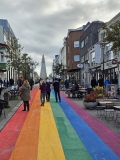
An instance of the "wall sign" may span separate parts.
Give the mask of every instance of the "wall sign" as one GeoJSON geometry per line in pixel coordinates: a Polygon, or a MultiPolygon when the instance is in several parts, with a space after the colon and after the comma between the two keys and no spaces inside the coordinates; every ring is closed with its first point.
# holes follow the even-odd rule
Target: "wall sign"
{"type": "Polygon", "coordinates": [[[77,64],[78,69],[79,68],[83,68],[83,64],[77,64]]]}

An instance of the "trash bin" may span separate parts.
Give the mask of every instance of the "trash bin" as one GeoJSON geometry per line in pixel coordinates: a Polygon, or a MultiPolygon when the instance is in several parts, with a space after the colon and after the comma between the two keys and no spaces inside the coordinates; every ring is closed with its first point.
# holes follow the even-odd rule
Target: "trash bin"
{"type": "Polygon", "coordinates": [[[6,92],[4,94],[4,101],[8,102],[6,103],[9,104],[9,94],[10,93],[6,92]]]}
{"type": "Polygon", "coordinates": [[[2,114],[2,111],[4,111],[4,117],[6,118],[4,107],[5,107],[6,103],[4,100],[0,99],[0,118],[2,114]]]}

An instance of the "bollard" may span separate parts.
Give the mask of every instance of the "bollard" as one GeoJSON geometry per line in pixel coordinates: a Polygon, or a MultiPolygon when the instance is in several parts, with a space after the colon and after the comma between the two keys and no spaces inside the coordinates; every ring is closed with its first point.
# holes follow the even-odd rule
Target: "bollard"
{"type": "Polygon", "coordinates": [[[8,102],[7,103],[8,106],[9,103],[9,98],[10,96],[8,92],[4,92],[4,101],[8,102]]]}

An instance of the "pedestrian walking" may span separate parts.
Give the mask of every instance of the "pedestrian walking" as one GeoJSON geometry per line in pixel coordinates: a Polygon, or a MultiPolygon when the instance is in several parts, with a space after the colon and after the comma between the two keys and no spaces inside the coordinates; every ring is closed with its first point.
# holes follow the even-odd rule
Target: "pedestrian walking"
{"type": "Polygon", "coordinates": [[[27,111],[29,111],[30,106],[29,108],[29,100],[31,99],[30,94],[30,86],[28,80],[25,80],[22,85],[19,89],[19,93],[20,93],[21,100],[23,100],[24,105],[24,109],[21,111],[26,111],[26,107],[27,107],[27,111]]]}
{"type": "Polygon", "coordinates": [[[2,79],[0,77],[0,98],[1,96],[1,95],[3,83],[2,79]]]}
{"type": "Polygon", "coordinates": [[[4,87],[7,88],[8,88],[9,82],[7,78],[5,78],[4,81],[4,87]]]}
{"type": "Polygon", "coordinates": [[[12,86],[14,85],[14,79],[11,77],[9,80],[9,85],[12,86]]]}
{"type": "Polygon", "coordinates": [[[22,86],[24,82],[24,81],[23,77],[19,77],[18,82],[18,88],[22,86]]]}
{"type": "Polygon", "coordinates": [[[104,83],[104,81],[101,75],[98,81],[98,85],[101,87],[103,87],[104,83]]]}
{"type": "Polygon", "coordinates": [[[32,90],[34,83],[33,79],[31,78],[29,82],[31,89],[32,90]]]}
{"type": "Polygon", "coordinates": [[[66,89],[66,94],[67,92],[68,87],[69,89],[69,80],[67,78],[64,83],[64,85],[66,89]]]}
{"type": "Polygon", "coordinates": [[[50,87],[50,83],[49,79],[47,79],[46,86],[46,99],[49,103],[50,99],[50,94],[51,88],[50,87]]]}
{"type": "Polygon", "coordinates": [[[53,87],[54,89],[56,102],[58,102],[58,98],[59,98],[59,102],[61,102],[60,91],[60,84],[57,78],[55,78],[55,81],[53,83],[53,87]]]}
{"type": "Polygon", "coordinates": [[[46,94],[47,91],[46,90],[47,85],[46,84],[45,80],[41,80],[40,83],[40,84],[39,88],[41,92],[40,96],[41,106],[44,106],[46,94]]]}
{"type": "Polygon", "coordinates": [[[96,81],[95,77],[92,77],[91,82],[92,89],[93,88],[95,88],[97,84],[96,81]]]}
{"type": "Polygon", "coordinates": [[[108,77],[106,77],[106,79],[104,83],[105,88],[109,83],[110,85],[110,81],[108,77]]]}

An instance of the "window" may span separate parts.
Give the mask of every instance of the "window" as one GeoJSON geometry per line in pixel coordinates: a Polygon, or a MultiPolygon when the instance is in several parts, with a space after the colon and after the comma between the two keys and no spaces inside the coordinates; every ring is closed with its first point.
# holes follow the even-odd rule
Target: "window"
{"type": "Polygon", "coordinates": [[[82,56],[81,59],[81,63],[85,62],[84,61],[84,56],[82,56]]]}
{"type": "Polygon", "coordinates": [[[102,41],[105,37],[105,32],[101,33],[101,39],[102,41]]]}
{"type": "Polygon", "coordinates": [[[85,61],[88,60],[88,54],[89,53],[85,54],[85,61]]]}
{"type": "Polygon", "coordinates": [[[84,39],[81,43],[81,48],[85,47],[84,46],[84,39]]]}
{"type": "Polygon", "coordinates": [[[79,61],[80,57],[79,59],[79,55],[74,55],[74,62],[75,62],[79,61]]]}
{"type": "Polygon", "coordinates": [[[91,58],[91,62],[92,64],[95,63],[95,51],[91,53],[91,57],[89,58],[91,58]]]}
{"type": "Polygon", "coordinates": [[[74,41],[74,48],[78,48],[79,46],[79,41],[74,41]]]}
{"type": "Polygon", "coordinates": [[[2,53],[1,55],[1,62],[5,61],[4,60],[4,57],[2,53]]]}
{"type": "Polygon", "coordinates": [[[107,51],[105,55],[106,57],[106,61],[108,61],[114,58],[114,56],[113,51],[108,51],[108,53],[107,51]]]}
{"type": "Polygon", "coordinates": [[[85,46],[88,42],[88,35],[85,39],[85,46]]]}

